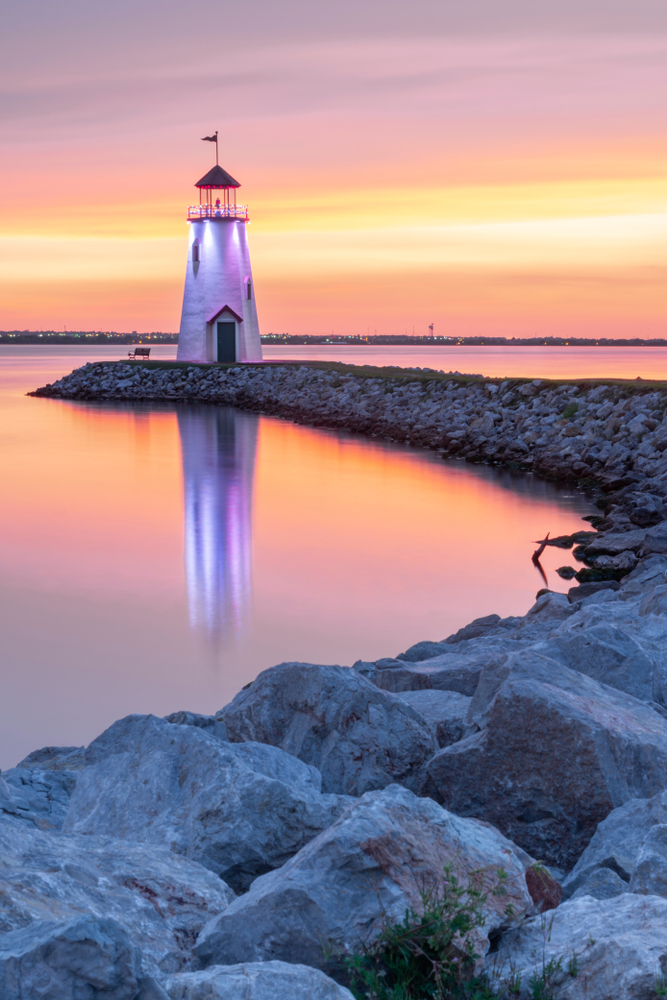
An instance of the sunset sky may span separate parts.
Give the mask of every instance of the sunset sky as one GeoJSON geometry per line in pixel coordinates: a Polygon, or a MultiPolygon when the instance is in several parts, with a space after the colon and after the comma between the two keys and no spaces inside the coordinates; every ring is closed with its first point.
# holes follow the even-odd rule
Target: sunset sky
{"type": "Polygon", "coordinates": [[[214,147],[199,138],[219,128],[221,164],[243,184],[239,199],[251,207],[250,240],[262,333],[426,333],[430,321],[439,335],[667,336],[667,6],[663,0],[566,0],[558,5],[540,0],[467,0],[463,5],[435,0],[340,0],[335,5],[302,0],[178,3],[173,0],[59,0],[24,0],[0,14],[2,97],[2,184],[0,188],[0,329],[178,330],[186,249],[185,208],[198,197],[192,184],[213,164],[214,147]]]}

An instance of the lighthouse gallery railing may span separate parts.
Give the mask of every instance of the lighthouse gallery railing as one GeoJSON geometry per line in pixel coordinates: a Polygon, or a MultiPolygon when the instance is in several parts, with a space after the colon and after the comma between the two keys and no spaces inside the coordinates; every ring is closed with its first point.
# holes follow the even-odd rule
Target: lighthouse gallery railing
{"type": "Polygon", "coordinates": [[[195,205],[188,207],[188,220],[193,221],[204,219],[223,219],[227,218],[238,219],[248,221],[248,211],[247,206],[239,205],[222,205],[218,206],[212,205],[195,205]]]}

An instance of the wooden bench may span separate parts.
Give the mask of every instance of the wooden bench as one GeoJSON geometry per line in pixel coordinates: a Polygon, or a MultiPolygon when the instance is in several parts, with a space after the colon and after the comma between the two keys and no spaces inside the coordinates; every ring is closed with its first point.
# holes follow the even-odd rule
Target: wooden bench
{"type": "Polygon", "coordinates": [[[141,357],[142,358],[149,358],[150,356],[151,348],[140,347],[136,347],[134,350],[128,353],[128,358],[133,359],[141,357]]]}

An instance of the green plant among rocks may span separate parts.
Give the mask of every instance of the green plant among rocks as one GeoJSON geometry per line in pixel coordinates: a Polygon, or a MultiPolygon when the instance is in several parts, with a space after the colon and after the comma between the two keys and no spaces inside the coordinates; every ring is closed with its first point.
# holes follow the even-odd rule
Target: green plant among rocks
{"type": "Polygon", "coordinates": [[[495,1000],[500,997],[491,988],[485,977],[475,975],[476,962],[480,957],[475,949],[474,930],[484,925],[483,905],[489,894],[501,896],[506,894],[507,873],[501,868],[493,873],[494,886],[489,886],[489,873],[482,871],[471,872],[466,886],[460,885],[451,865],[444,867],[443,887],[440,891],[426,890],[420,891],[421,907],[419,912],[413,908],[408,909],[403,919],[396,923],[387,922],[378,938],[361,952],[348,959],[347,965],[352,991],[358,1000],[495,1000]]]}
{"type": "MultiPolygon", "coordinates": [[[[420,891],[421,909],[409,908],[401,921],[386,923],[377,939],[359,953],[345,960],[351,988],[356,1000],[516,1000],[520,995],[535,1000],[557,1000],[558,990],[564,979],[578,977],[577,955],[573,953],[564,967],[564,957],[546,958],[546,945],[550,937],[552,918],[542,915],[543,950],[541,966],[525,984],[516,969],[492,970],[490,975],[476,972],[480,955],[476,952],[475,931],[486,923],[482,908],[490,895],[501,897],[507,894],[507,873],[504,869],[472,871],[468,876],[467,885],[461,885],[451,864],[444,867],[443,885],[439,891],[427,890],[420,891]]],[[[537,863],[533,868],[539,874],[544,868],[537,863]]],[[[506,912],[508,919],[512,917],[511,903],[506,912]]]]}

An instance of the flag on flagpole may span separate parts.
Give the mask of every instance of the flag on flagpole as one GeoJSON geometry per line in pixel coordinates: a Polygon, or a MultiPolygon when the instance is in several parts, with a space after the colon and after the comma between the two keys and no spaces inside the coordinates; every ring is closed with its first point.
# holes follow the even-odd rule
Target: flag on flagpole
{"type": "Polygon", "coordinates": [[[212,136],[202,137],[202,141],[218,142],[217,141],[217,131],[216,134],[212,136]]]}

